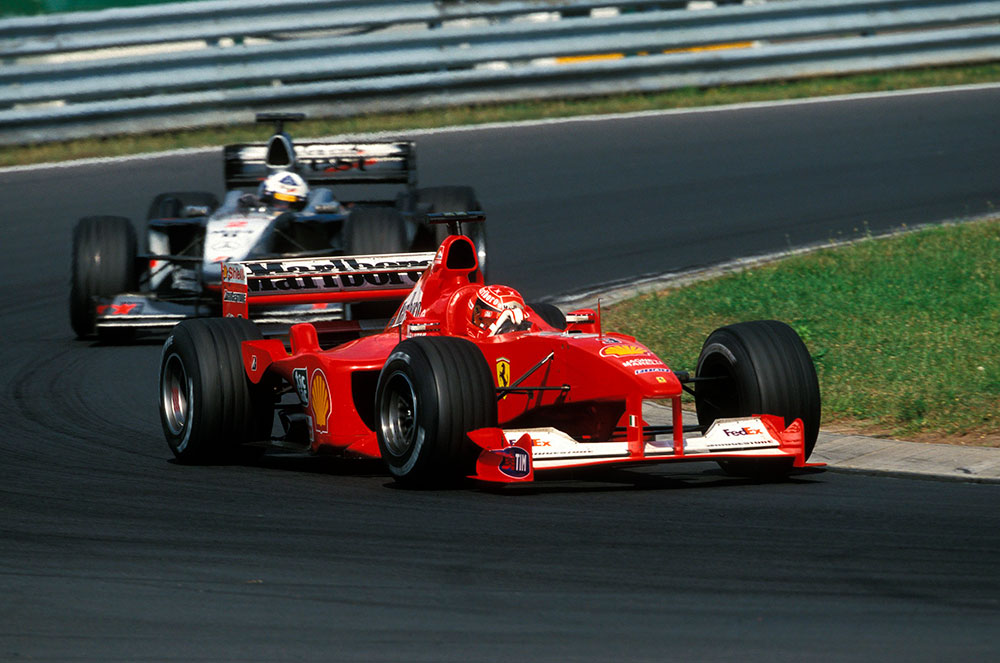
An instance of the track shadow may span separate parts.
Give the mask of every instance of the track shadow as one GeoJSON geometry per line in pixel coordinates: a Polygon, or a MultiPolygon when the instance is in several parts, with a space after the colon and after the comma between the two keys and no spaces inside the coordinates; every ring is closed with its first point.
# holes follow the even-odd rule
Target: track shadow
{"type": "Polygon", "coordinates": [[[807,485],[815,482],[815,471],[804,473],[794,473],[782,479],[768,481],[727,475],[713,464],[692,463],[682,471],[677,471],[676,466],[668,473],[663,472],[665,465],[658,466],[654,471],[649,468],[617,468],[599,467],[549,471],[531,483],[513,484],[473,484],[484,492],[503,494],[545,494],[568,493],[631,492],[637,491],[705,489],[772,484],[796,484],[807,485]]]}
{"type": "MultiPolygon", "coordinates": [[[[439,492],[476,491],[489,494],[519,495],[573,493],[603,493],[668,490],[705,489],[772,484],[808,485],[816,482],[821,469],[797,470],[782,479],[770,480],[729,476],[711,462],[666,465],[625,468],[602,466],[547,471],[536,476],[534,482],[504,484],[483,482],[466,477],[444,485],[424,486],[405,485],[392,479],[381,460],[302,452],[270,451],[258,457],[235,462],[215,463],[220,466],[242,466],[305,474],[380,479],[386,489],[408,492],[439,492]]],[[[181,464],[175,459],[169,459],[170,463],[181,464]]]]}

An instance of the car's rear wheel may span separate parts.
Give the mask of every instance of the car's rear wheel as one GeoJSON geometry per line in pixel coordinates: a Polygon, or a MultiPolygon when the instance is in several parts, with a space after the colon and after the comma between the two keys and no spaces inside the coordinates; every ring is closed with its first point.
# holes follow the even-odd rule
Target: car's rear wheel
{"type": "MultiPolygon", "coordinates": [[[[428,187],[417,190],[417,204],[431,212],[460,212],[481,211],[482,207],[473,188],[466,186],[441,186],[437,187],[428,187]]],[[[471,239],[476,248],[481,272],[486,276],[487,257],[486,222],[462,223],[462,233],[471,239]]],[[[447,224],[435,224],[429,230],[433,245],[428,250],[435,250],[448,235],[447,224]]]]}
{"type": "MultiPolygon", "coordinates": [[[[818,435],[821,412],[820,392],[815,368],[808,350],[796,332],[786,324],[778,321],[751,321],[718,328],[705,341],[697,363],[696,406],[699,424],[706,428],[717,419],[747,416],[753,414],[769,414],[783,416],[786,426],[797,418],[803,420],[806,458],[812,452],[818,435]]],[[[792,469],[792,460],[783,458],[776,460],[720,460],[720,466],[729,474],[762,478],[776,478],[786,475],[792,469]]]]}
{"type": "Polygon", "coordinates": [[[241,345],[243,341],[263,338],[255,324],[240,318],[187,319],[175,327],[163,346],[159,382],[161,424],[169,447],[178,460],[187,463],[231,462],[252,456],[258,451],[242,446],[248,443],[269,440],[273,421],[273,390],[267,383],[253,384],[247,377],[243,366],[241,345]]]}
{"type": "Polygon", "coordinates": [[[71,326],[80,339],[95,333],[96,311],[96,298],[113,296],[138,289],[138,279],[136,267],[137,245],[135,232],[128,218],[113,216],[91,216],[80,219],[73,231],[73,248],[69,305],[71,326]]]}
{"type": "MultiPolygon", "coordinates": [[[[388,207],[357,207],[351,211],[347,226],[346,252],[350,255],[385,254],[404,253],[407,249],[406,221],[398,210],[388,207]]],[[[389,319],[400,305],[401,299],[396,301],[374,302],[366,302],[349,305],[350,319],[389,319]]]]}
{"type": "Polygon", "coordinates": [[[356,207],[351,212],[348,219],[346,248],[347,254],[354,255],[399,253],[407,250],[406,223],[400,212],[394,208],[386,207],[356,207]]]}
{"type": "Polygon", "coordinates": [[[468,340],[450,337],[420,337],[402,341],[391,353],[381,372],[376,393],[376,430],[381,456],[393,477],[403,483],[423,486],[452,483],[473,472],[477,448],[467,438],[468,431],[497,425],[496,391],[489,368],[480,350],[468,340]]]}

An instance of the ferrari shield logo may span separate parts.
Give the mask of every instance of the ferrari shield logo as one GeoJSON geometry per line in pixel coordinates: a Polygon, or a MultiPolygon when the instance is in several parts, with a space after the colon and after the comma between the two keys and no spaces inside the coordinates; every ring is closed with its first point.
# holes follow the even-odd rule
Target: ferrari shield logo
{"type": "Polygon", "coordinates": [[[502,357],[497,359],[496,364],[496,383],[498,387],[510,387],[510,364],[508,359],[502,357]]]}

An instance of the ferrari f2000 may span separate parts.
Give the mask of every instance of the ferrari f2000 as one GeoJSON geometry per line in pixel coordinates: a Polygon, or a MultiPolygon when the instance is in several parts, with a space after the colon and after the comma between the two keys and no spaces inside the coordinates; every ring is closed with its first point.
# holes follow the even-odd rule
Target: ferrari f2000
{"type": "MultiPolygon", "coordinates": [[[[712,460],[734,475],[779,476],[806,466],[818,433],[821,400],[814,365],[804,343],[788,325],[775,321],[744,322],[719,328],[705,340],[694,374],[673,370],[635,337],[603,330],[598,312],[586,308],[564,315],[552,305],[528,305],[513,288],[484,284],[475,245],[465,235],[451,234],[434,253],[229,262],[222,267],[224,318],[187,320],[175,328],[163,347],[159,384],[161,422],[170,450],[184,463],[236,458],[269,446],[382,459],[394,479],[409,484],[434,485],[468,477],[490,482],[526,482],[553,468],[712,460]],[[293,325],[286,339],[265,338],[248,318],[253,306],[391,299],[405,294],[405,299],[383,331],[323,345],[338,332],[311,322],[293,325]],[[667,402],[673,423],[653,426],[643,416],[646,401],[667,402]],[[684,390],[694,395],[698,424],[683,424],[681,400],[684,390]]],[[[450,223],[453,233],[470,215],[439,215],[429,220],[450,223]]]]}

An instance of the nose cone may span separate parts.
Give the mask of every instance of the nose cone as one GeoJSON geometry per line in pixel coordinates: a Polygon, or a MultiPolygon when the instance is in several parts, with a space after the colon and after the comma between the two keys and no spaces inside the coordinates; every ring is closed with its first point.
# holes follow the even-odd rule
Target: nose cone
{"type": "Polygon", "coordinates": [[[610,364],[641,384],[646,395],[651,398],[666,398],[678,395],[682,390],[680,382],[673,372],[664,362],[645,346],[635,341],[605,344],[600,350],[600,355],[610,364]]]}

